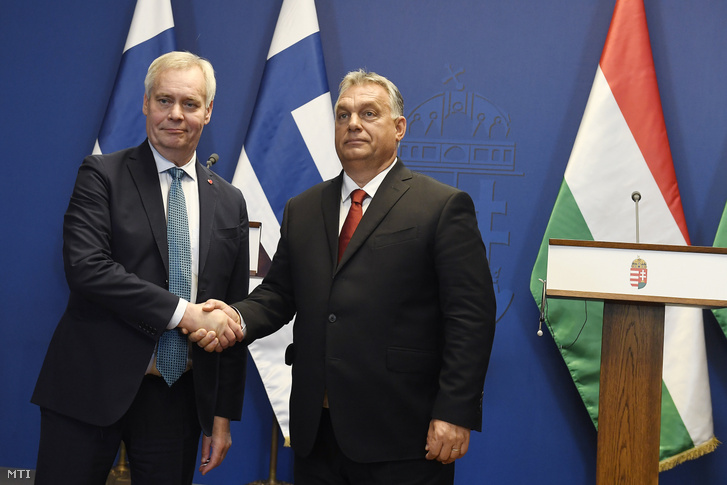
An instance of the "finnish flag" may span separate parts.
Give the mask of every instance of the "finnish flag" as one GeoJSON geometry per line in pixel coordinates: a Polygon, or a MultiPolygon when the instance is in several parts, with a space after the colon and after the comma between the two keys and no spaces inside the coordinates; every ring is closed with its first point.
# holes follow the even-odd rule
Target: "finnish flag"
{"type": "MultiPolygon", "coordinates": [[[[333,110],[328,85],[314,0],[284,0],[271,43],[250,125],[232,182],[245,195],[250,221],[261,222],[260,239],[261,250],[272,257],[277,246],[284,207],[287,200],[319,182],[334,177],[340,173],[341,165],[335,152],[333,110]]],[[[286,442],[289,438],[288,404],[291,384],[291,370],[284,362],[284,351],[292,341],[292,323],[270,336],[256,341],[248,347],[257,367],[286,442]]],[[[261,282],[260,278],[252,277],[251,290],[261,282]]]]}
{"type": "Polygon", "coordinates": [[[126,42],[123,51],[118,72],[109,102],[93,152],[94,154],[109,153],[140,144],[146,137],[145,118],[141,109],[144,92],[144,80],[149,66],[154,59],[175,49],[174,22],[170,0],[138,0],[135,9],[126,42]]]}

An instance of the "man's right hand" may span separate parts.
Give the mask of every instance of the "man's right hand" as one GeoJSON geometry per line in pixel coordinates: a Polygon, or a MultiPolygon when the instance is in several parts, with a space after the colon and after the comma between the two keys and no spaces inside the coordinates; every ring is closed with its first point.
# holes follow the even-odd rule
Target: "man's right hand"
{"type": "MultiPolygon", "coordinates": [[[[223,311],[234,323],[233,328],[236,330],[235,335],[238,341],[243,340],[244,335],[240,321],[240,316],[233,308],[222,301],[211,299],[204,303],[202,308],[206,312],[216,312],[223,311]]],[[[200,329],[188,335],[189,340],[195,343],[208,352],[216,351],[220,352],[224,349],[219,345],[217,337],[214,332],[200,329]]]]}
{"type": "Polygon", "coordinates": [[[243,339],[242,330],[236,318],[231,318],[223,311],[218,309],[204,310],[202,304],[192,304],[188,304],[183,317],[179,324],[179,328],[186,334],[190,334],[190,339],[197,341],[192,339],[192,335],[198,336],[200,340],[204,339],[202,347],[209,351],[220,351],[233,345],[237,341],[243,339]]]}
{"type": "MultiPolygon", "coordinates": [[[[217,310],[221,310],[239,326],[241,325],[240,318],[239,314],[229,305],[222,301],[213,299],[208,299],[203,305],[203,310],[207,312],[217,310]]],[[[242,341],[242,338],[238,339],[242,341]]]]}

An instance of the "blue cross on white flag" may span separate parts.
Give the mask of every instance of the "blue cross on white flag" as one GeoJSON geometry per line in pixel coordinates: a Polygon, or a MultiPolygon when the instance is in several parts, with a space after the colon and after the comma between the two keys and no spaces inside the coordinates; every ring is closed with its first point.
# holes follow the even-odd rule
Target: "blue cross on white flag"
{"type": "Polygon", "coordinates": [[[148,68],[152,61],[161,55],[175,49],[174,22],[170,0],[138,0],[135,9],[114,86],[93,153],[109,153],[140,144],[146,138],[145,118],[141,109],[144,91],[143,83],[148,68]]]}
{"type": "MultiPolygon", "coordinates": [[[[284,0],[273,36],[250,125],[232,182],[246,197],[250,221],[261,222],[261,244],[267,255],[273,255],[279,238],[283,210],[287,200],[315,184],[338,175],[341,169],[334,145],[334,123],[332,105],[328,85],[314,0],[284,0]]],[[[257,367],[286,442],[289,438],[288,407],[291,379],[290,368],[284,364],[284,351],[292,341],[292,323],[270,336],[256,341],[248,347],[257,367]]],[[[251,278],[251,288],[261,282],[258,278],[251,278]]]]}

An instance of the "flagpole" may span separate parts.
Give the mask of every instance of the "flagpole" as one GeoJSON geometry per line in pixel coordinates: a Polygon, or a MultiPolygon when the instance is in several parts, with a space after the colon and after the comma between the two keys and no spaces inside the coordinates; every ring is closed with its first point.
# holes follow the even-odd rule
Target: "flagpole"
{"type": "Polygon", "coordinates": [[[131,485],[130,473],[130,469],[128,465],[128,461],[124,442],[122,441],[120,446],[118,463],[110,472],[105,485],[131,485]]]}
{"type": "Polygon", "coordinates": [[[269,478],[266,480],[260,480],[248,483],[247,485],[293,485],[287,482],[277,481],[277,471],[276,473],[277,466],[278,444],[280,429],[275,415],[273,414],[272,432],[271,439],[271,447],[269,471],[269,478]]]}

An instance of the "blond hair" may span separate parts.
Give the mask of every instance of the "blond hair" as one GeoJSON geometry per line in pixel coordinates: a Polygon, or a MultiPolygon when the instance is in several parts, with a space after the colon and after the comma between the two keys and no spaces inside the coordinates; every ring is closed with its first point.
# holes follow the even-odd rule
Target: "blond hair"
{"type": "Polygon", "coordinates": [[[201,69],[205,82],[205,107],[208,108],[214,99],[216,91],[216,82],[213,68],[210,62],[203,58],[189,52],[175,51],[163,55],[154,60],[149,67],[144,82],[146,98],[149,98],[152,90],[160,74],[168,70],[174,69],[185,70],[197,67],[201,69]]]}

